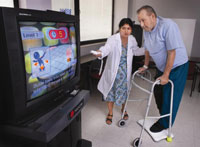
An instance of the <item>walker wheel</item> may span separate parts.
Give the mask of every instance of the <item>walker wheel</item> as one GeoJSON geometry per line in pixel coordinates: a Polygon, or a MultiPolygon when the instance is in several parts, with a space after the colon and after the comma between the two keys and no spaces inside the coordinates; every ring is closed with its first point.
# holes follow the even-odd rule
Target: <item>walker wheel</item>
{"type": "Polygon", "coordinates": [[[126,122],[125,124],[125,120],[121,119],[118,123],[119,127],[121,127],[125,126],[126,122]]]}
{"type": "MultiPolygon", "coordinates": [[[[140,138],[139,137],[137,138],[133,141],[133,147],[138,147],[140,138]]],[[[142,142],[141,141],[141,143],[142,143],[142,142]]]]}
{"type": "Polygon", "coordinates": [[[167,142],[172,142],[172,137],[168,137],[166,138],[167,142]]]}

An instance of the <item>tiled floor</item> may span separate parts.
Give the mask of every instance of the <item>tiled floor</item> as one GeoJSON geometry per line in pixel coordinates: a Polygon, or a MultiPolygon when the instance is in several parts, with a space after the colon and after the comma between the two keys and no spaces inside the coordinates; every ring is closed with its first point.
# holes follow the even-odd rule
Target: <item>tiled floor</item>
{"type": "MultiPolygon", "coordinates": [[[[82,138],[92,141],[92,147],[131,147],[134,139],[140,136],[141,127],[137,124],[137,120],[144,118],[145,111],[146,107],[146,101],[136,102],[128,102],[127,110],[129,115],[129,119],[126,123],[126,126],[122,127],[123,128],[118,127],[118,122],[121,118],[120,107],[116,106],[114,108],[114,114],[113,121],[112,125],[106,125],[105,120],[107,113],[107,107],[106,103],[102,101],[100,93],[96,90],[91,93],[91,97],[88,103],[82,112],[82,138]]],[[[174,125],[172,131],[175,137],[171,143],[166,142],[166,140],[162,140],[159,142],[154,142],[150,136],[145,132],[143,136],[142,146],[145,147],[200,147],[200,93],[197,92],[197,88],[193,93],[193,97],[189,97],[190,89],[191,85],[191,81],[187,81],[187,82],[176,120],[174,125]]],[[[142,98],[150,96],[141,91],[138,88],[134,87],[132,89],[130,98],[142,98]]],[[[150,115],[157,115],[158,113],[155,103],[154,99],[153,99],[150,110],[150,115]]],[[[144,81],[140,79],[136,79],[139,83],[146,86],[146,88],[149,87],[144,81]]]]}

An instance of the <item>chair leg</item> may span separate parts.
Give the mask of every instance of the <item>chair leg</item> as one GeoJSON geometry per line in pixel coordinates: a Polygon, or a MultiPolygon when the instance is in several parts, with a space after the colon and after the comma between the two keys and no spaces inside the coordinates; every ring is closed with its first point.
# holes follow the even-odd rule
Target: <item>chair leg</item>
{"type": "Polygon", "coordinates": [[[192,95],[193,90],[194,92],[196,82],[197,72],[195,67],[194,72],[193,79],[190,93],[190,98],[192,95]]]}
{"type": "Polygon", "coordinates": [[[91,94],[93,90],[93,81],[91,77],[89,77],[89,88],[91,94]]]}
{"type": "Polygon", "coordinates": [[[200,91],[200,78],[199,80],[198,91],[199,93],[200,91]]]}

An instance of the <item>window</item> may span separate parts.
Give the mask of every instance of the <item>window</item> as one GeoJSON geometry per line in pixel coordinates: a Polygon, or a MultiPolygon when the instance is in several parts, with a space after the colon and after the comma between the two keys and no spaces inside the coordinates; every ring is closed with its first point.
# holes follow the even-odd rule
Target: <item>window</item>
{"type": "Polygon", "coordinates": [[[84,44],[84,42],[95,41],[105,39],[112,35],[112,28],[113,20],[112,22],[113,16],[112,18],[113,12],[113,0],[79,0],[80,14],[80,40],[82,43],[80,44],[84,44]]]}
{"type": "Polygon", "coordinates": [[[14,5],[13,0],[0,0],[0,6],[3,7],[14,7],[14,5]]]}

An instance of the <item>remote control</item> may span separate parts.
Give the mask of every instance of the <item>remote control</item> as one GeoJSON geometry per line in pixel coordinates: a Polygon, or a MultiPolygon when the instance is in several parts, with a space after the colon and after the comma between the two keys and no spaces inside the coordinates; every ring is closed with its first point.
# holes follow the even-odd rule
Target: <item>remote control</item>
{"type": "Polygon", "coordinates": [[[92,50],[89,52],[95,55],[101,54],[101,52],[97,52],[97,51],[92,50]]]}

